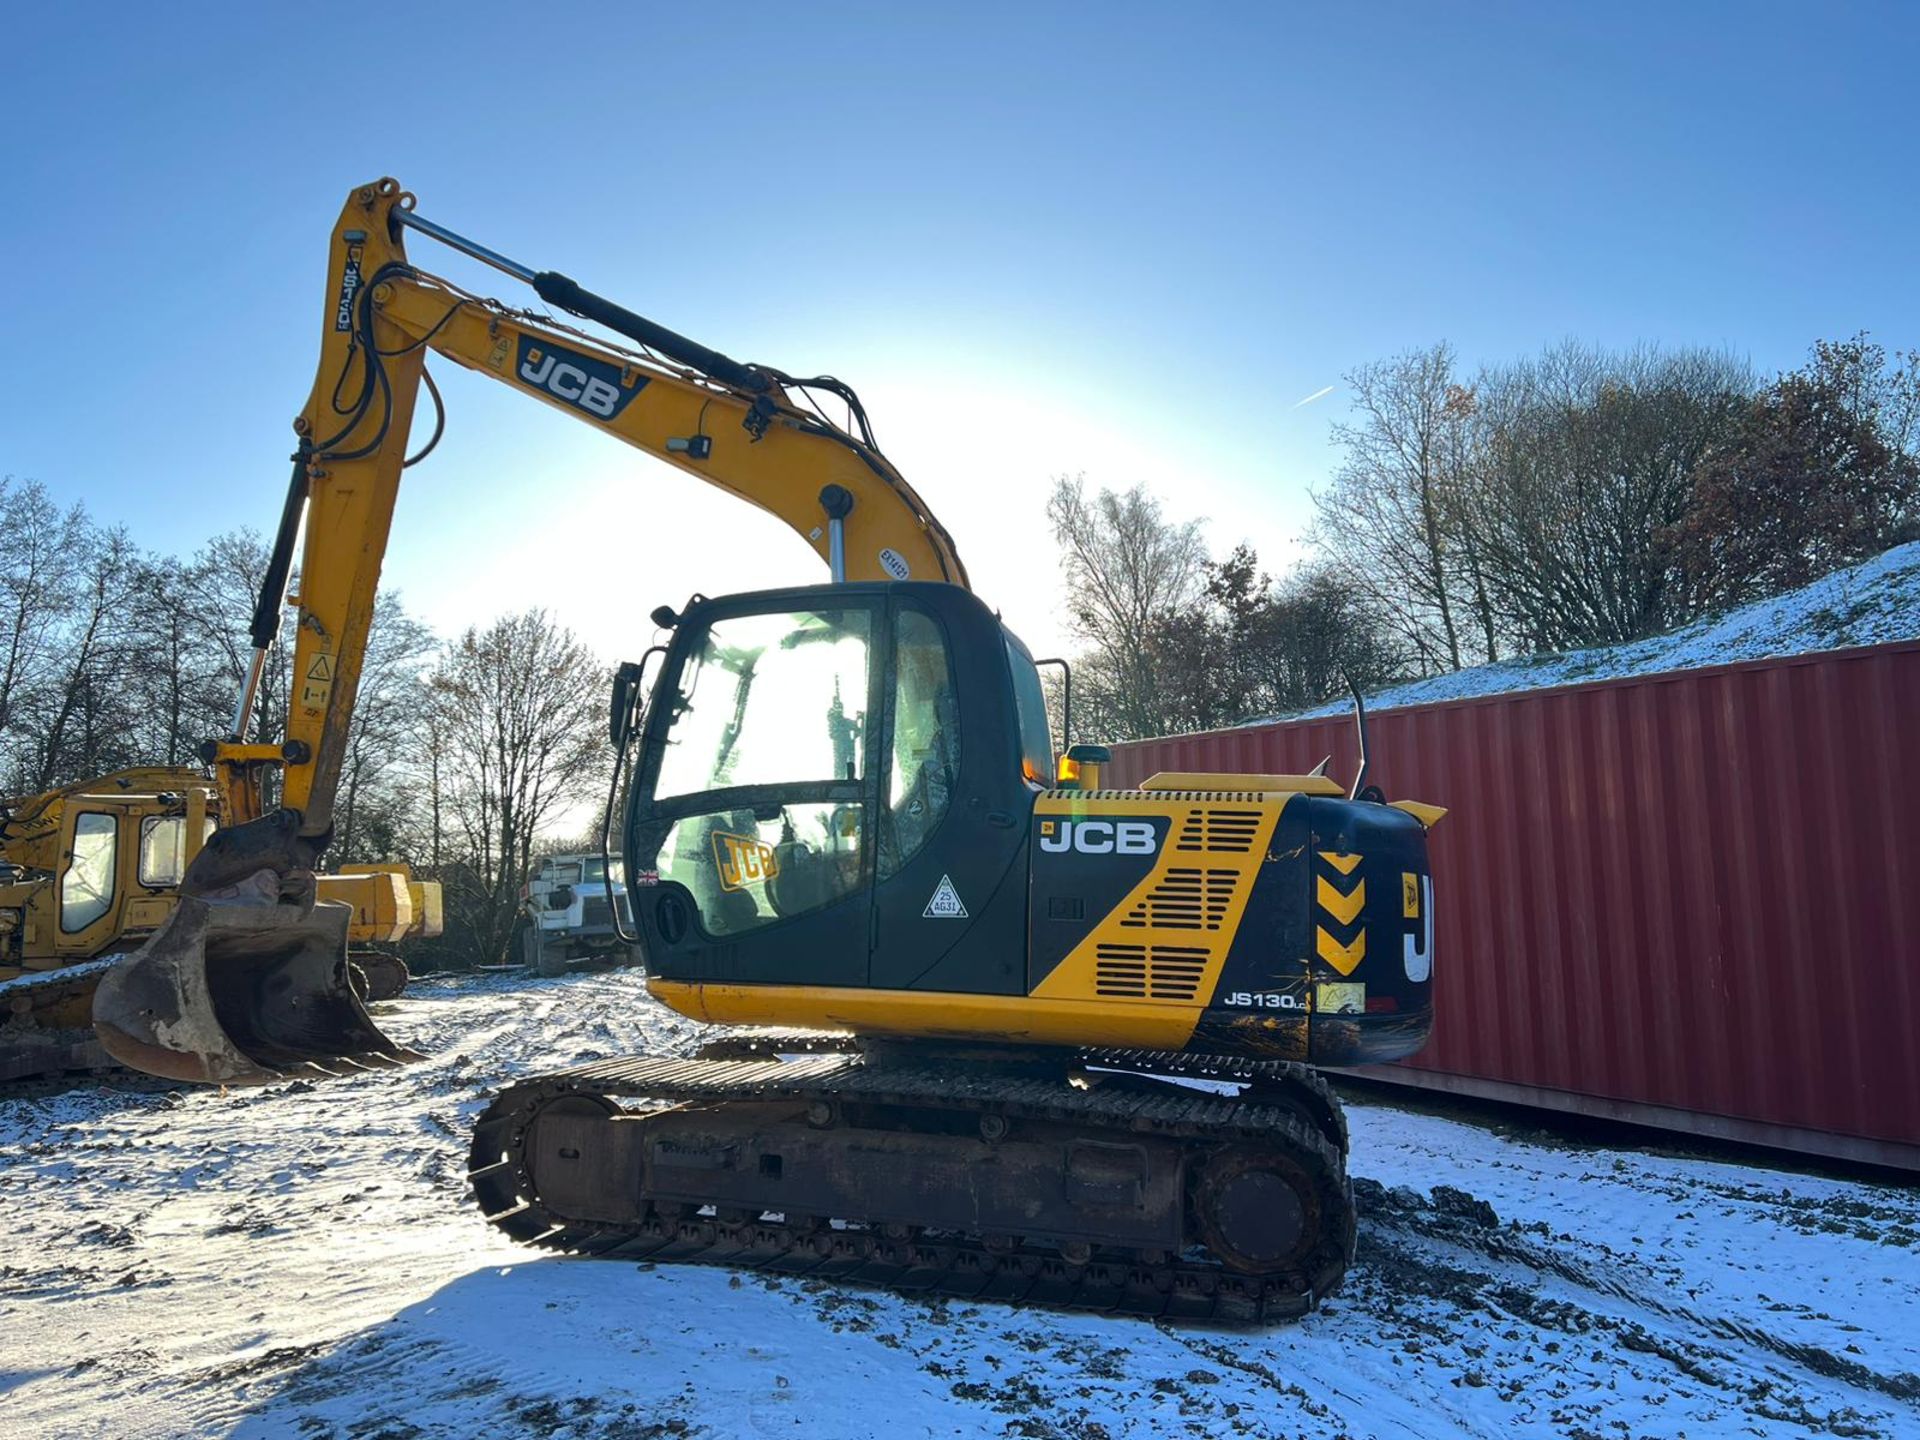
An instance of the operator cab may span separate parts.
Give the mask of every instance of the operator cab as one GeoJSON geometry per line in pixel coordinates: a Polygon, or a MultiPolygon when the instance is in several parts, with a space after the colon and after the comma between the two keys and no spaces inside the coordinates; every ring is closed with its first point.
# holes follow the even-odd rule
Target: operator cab
{"type": "Polygon", "coordinates": [[[946,583],[868,583],[782,590],[694,602],[679,619],[646,714],[623,837],[651,974],[668,980],[1021,993],[1025,919],[1025,849],[1034,797],[1053,781],[1050,740],[1039,676],[1027,648],[973,595],[946,583]]]}

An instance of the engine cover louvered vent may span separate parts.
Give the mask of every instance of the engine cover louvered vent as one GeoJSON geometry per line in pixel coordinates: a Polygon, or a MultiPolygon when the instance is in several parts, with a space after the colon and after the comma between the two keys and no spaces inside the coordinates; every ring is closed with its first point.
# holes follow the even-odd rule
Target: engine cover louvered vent
{"type": "Polygon", "coordinates": [[[1206,930],[1218,930],[1225,919],[1240,872],[1222,868],[1173,867],[1159,884],[1131,909],[1121,923],[1125,927],[1206,930]]]}
{"type": "Polygon", "coordinates": [[[1107,997],[1183,1001],[1194,999],[1210,956],[1207,947],[1126,945],[1101,943],[1096,950],[1096,994],[1107,997]]]}
{"type": "Polygon", "coordinates": [[[1261,811],[1217,808],[1195,810],[1182,823],[1175,849],[1182,852],[1244,853],[1252,849],[1265,817],[1261,811]]]}

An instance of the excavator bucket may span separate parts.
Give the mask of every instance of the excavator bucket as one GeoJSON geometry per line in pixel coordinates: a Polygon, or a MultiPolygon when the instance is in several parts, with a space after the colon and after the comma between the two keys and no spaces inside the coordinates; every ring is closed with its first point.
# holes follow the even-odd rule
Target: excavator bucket
{"type": "Polygon", "coordinates": [[[172,915],[142,948],[105,974],[94,997],[93,1018],[99,1041],[116,1060],[138,1070],[175,1080],[224,1084],[262,1084],[298,1076],[336,1075],[402,1064],[423,1057],[392,1042],[372,1021],[355,992],[347,948],[350,905],[323,901],[304,906],[202,898],[183,894],[172,915]]]}

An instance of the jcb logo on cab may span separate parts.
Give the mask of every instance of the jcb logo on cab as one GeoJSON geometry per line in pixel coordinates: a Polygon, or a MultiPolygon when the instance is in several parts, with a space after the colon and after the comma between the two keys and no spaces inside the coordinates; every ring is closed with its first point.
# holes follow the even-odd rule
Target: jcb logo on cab
{"type": "Polygon", "coordinates": [[[722,888],[727,891],[735,891],[770,880],[779,873],[778,857],[773,848],[752,835],[740,835],[715,831],[712,836],[713,848],[722,888]]]}

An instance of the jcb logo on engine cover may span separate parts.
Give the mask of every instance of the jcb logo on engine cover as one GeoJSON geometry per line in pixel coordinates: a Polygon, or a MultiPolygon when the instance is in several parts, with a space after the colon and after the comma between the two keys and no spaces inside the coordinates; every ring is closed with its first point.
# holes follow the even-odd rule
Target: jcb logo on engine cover
{"type": "Polygon", "coordinates": [[[1057,853],[1071,850],[1087,854],[1149,855],[1156,852],[1158,845],[1155,824],[1144,820],[1111,820],[1087,818],[1042,821],[1039,845],[1042,850],[1057,853]]]}
{"type": "Polygon", "coordinates": [[[600,420],[613,421],[649,381],[643,376],[627,377],[618,366],[523,335],[519,340],[516,373],[519,380],[600,420]]]}

